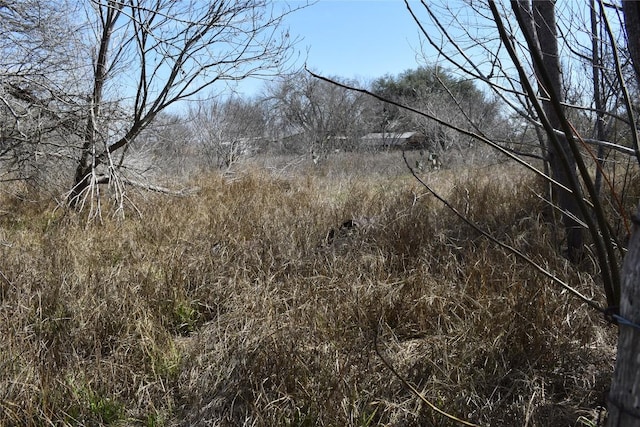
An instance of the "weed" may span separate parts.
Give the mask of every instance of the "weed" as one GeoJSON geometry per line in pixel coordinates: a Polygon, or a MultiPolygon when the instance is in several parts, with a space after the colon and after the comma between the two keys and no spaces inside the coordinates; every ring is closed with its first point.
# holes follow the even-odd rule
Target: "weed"
{"type": "Polygon", "coordinates": [[[115,424],[124,417],[124,408],[123,404],[113,397],[109,397],[96,391],[91,385],[78,380],[69,382],[69,386],[74,403],[67,413],[67,421],[73,424],[83,425],[88,424],[111,425],[115,424]]]}
{"type": "Polygon", "coordinates": [[[174,313],[177,333],[181,335],[188,335],[196,330],[196,327],[199,322],[200,317],[198,311],[189,303],[182,301],[180,301],[175,304],[174,313]]]}

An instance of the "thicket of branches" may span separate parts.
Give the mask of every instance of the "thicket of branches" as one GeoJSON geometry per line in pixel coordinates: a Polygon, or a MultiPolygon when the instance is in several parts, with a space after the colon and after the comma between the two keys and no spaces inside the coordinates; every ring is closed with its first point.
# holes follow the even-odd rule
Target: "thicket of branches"
{"type": "Polygon", "coordinates": [[[100,184],[109,184],[121,207],[124,200],[125,155],[131,143],[171,106],[228,82],[235,82],[250,76],[278,75],[287,69],[295,41],[282,26],[283,17],[294,11],[282,2],[278,4],[263,0],[197,2],[92,0],[87,2],[61,0],[52,2],[29,0],[17,3],[0,2],[2,49],[0,64],[2,111],[2,140],[0,144],[3,176],[5,180],[26,178],[43,169],[36,159],[43,159],[54,164],[55,171],[73,172],[66,179],[69,202],[79,208],[89,204],[93,213],[99,212],[100,184]]]}

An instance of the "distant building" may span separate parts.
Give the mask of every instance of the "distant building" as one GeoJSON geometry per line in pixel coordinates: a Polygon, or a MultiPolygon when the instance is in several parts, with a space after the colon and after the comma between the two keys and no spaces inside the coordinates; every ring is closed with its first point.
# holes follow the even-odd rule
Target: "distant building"
{"type": "Polygon", "coordinates": [[[423,149],[427,147],[427,140],[425,136],[418,132],[403,132],[401,133],[387,132],[381,133],[371,133],[366,135],[361,138],[363,148],[374,150],[383,150],[385,149],[392,150],[396,149],[401,150],[423,149]]]}

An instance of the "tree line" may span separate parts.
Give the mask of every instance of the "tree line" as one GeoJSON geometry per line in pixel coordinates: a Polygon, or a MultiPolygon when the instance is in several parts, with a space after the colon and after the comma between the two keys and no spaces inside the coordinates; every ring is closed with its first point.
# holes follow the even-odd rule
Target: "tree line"
{"type": "MultiPolygon", "coordinates": [[[[370,97],[316,78],[304,70],[278,78],[265,86],[260,95],[252,97],[232,97],[221,100],[205,100],[192,103],[187,112],[185,120],[192,133],[191,141],[201,147],[211,165],[228,166],[248,151],[265,154],[325,155],[337,151],[380,150],[385,146],[373,146],[363,143],[362,137],[372,133],[395,135],[400,133],[415,132],[424,137],[421,149],[441,153],[454,149],[462,149],[469,145],[446,127],[436,125],[421,117],[370,97]]],[[[344,84],[367,88],[384,96],[422,108],[446,110],[451,121],[456,121],[456,100],[462,100],[470,107],[479,125],[508,133],[507,121],[501,114],[495,102],[489,99],[469,81],[463,81],[435,66],[425,66],[408,70],[398,75],[386,75],[370,82],[336,78],[344,84]],[[456,94],[450,94],[444,89],[456,84],[456,94]],[[432,75],[439,77],[429,79],[421,78],[432,75]]]]}

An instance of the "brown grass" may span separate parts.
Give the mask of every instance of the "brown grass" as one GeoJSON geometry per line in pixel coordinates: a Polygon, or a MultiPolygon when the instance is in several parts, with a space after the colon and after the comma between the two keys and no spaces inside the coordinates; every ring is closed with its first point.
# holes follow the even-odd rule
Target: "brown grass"
{"type": "MultiPolygon", "coordinates": [[[[348,161],[333,169],[329,164],[316,169],[248,166],[229,179],[215,174],[199,177],[200,193],[181,198],[145,194],[131,196],[140,213],[87,226],[86,217],[48,205],[30,203],[6,196],[1,202],[0,233],[0,425],[283,426],[399,426],[456,425],[424,404],[396,379],[375,352],[374,336],[381,354],[432,403],[447,412],[481,425],[504,426],[596,425],[612,371],[616,330],[587,307],[541,278],[534,269],[491,244],[441,206],[405,172],[366,174],[364,170],[345,173],[348,161]],[[371,225],[339,234],[327,245],[326,233],[346,219],[368,217],[371,225]]],[[[555,234],[541,216],[542,203],[531,191],[538,183],[509,166],[469,171],[440,171],[426,177],[458,207],[499,238],[523,250],[587,294],[603,300],[594,272],[576,270],[557,256],[555,234]]]]}

